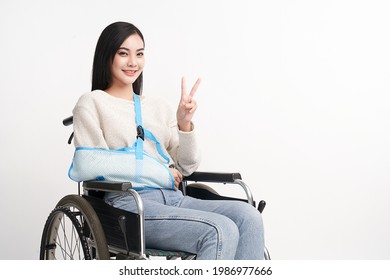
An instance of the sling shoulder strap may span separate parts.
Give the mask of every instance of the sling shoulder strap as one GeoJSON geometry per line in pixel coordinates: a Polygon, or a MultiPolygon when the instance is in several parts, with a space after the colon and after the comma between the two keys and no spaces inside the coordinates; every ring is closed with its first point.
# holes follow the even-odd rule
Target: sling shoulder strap
{"type": "Polygon", "coordinates": [[[135,118],[137,130],[136,151],[136,158],[142,160],[143,158],[143,143],[145,139],[146,138],[147,138],[153,141],[160,156],[165,160],[168,165],[170,161],[170,160],[168,156],[163,152],[160,142],[157,139],[152,132],[143,128],[142,119],[142,114],[140,96],[134,93],[133,95],[134,101],[135,118]]]}

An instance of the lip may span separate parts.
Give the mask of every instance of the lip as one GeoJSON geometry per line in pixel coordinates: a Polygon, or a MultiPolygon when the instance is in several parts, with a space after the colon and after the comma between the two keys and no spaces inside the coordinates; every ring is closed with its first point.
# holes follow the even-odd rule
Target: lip
{"type": "Polygon", "coordinates": [[[135,76],[137,72],[137,70],[121,70],[123,71],[125,75],[130,76],[135,76]]]}

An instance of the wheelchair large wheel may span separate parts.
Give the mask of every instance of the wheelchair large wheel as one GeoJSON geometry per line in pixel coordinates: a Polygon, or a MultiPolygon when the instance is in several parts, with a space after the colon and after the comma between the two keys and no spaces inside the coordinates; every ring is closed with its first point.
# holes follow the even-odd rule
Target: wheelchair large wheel
{"type": "MultiPolygon", "coordinates": [[[[83,197],[76,195],[68,195],[61,199],[57,204],[56,208],[61,207],[69,209],[70,213],[75,217],[81,228],[83,237],[79,237],[78,243],[82,243],[84,238],[87,243],[88,253],[85,254],[83,258],[87,259],[88,255],[95,259],[109,259],[110,257],[107,244],[106,237],[99,219],[91,205],[83,197]]],[[[71,222],[73,227],[71,233],[67,231],[62,230],[61,219],[59,216],[51,222],[48,221],[47,229],[46,224],[42,239],[41,252],[41,259],[59,259],[62,254],[62,249],[58,248],[59,253],[54,250],[56,249],[51,249],[51,253],[55,252],[54,256],[47,253],[42,255],[42,246],[49,246],[55,243],[56,239],[61,238],[69,240],[76,228],[75,223],[71,222]]]]}
{"type": "Polygon", "coordinates": [[[41,260],[76,260],[74,259],[83,260],[87,260],[91,259],[90,250],[89,250],[87,241],[85,237],[81,226],[76,217],[68,208],[59,206],[52,211],[47,219],[43,232],[41,244],[40,257],[41,260]]]}

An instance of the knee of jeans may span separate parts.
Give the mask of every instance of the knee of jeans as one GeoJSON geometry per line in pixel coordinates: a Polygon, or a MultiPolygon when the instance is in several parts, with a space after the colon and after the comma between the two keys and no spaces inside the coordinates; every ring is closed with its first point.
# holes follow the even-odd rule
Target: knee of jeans
{"type": "Polygon", "coordinates": [[[224,219],[222,219],[218,222],[217,231],[219,231],[219,234],[223,243],[228,242],[232,244],[232,245],[237,244],[240,236],[239,230],[237,226],[233,221],[228,218],[224,219]]]}
{"type": "Polygon", "coordinates": [[[210,220],[205,223],[204,224],[204,231],[203,231],[207,240],[215,240],[219,242],[223,242],[228,241],[234,242],[239,239],[239,231],[237,226],[233,221],[226,217],[221,216],[218,220],[210,220]]]}
{"type": "Polygon", "coordinates": [[[227,218],[228,219],[223,219],[224,221],[219,222],[220,238],[219,243],[220,247],[219,254],[219,258],[224,259],[234,259],[239,241],[240,237],[240,235],[239,230],[236,224],[231,220],[227,218]]]}
{"type": "Polygon", "coordinates": [[[240,217],[238,218],[237,225],[239,225],[239,227],[243,225],[245,226],[249,226],[258,230],[263,230],[263,222],[261,213],[254,207],[249,204],[243,204],[242,203],[241,208],[239,213],[241,213],[240,217]]]}

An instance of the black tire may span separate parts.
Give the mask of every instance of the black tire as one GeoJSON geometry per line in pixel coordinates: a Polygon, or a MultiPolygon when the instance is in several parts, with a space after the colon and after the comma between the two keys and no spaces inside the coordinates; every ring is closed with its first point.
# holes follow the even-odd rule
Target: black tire
{"type": "Polygon", "coordinates": [[[93,208],[86,199],[78,195],[67,195],[60,200],[57,204],[57,207],[62,206],[68,208],[77,219],[80,224],[88,244],[89,250],[93,259],[99,259],[103,260],[110,259],[110,253],[109,253],[105,234],[103,228],[97,215],[93,208]]]}
{"type": "Polygon", "coordinates": [[[74,259],[83,260],[90,260],[91,256],[87,241],[84,235],[83,230],[79,222],[73,213],[66,207],[58,206],[50,214],[45,224],[41,241],[40,256],[40,260],[76,260],[74,259]]]}

